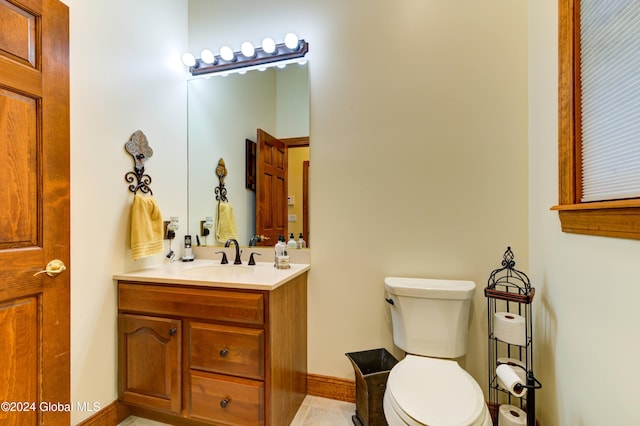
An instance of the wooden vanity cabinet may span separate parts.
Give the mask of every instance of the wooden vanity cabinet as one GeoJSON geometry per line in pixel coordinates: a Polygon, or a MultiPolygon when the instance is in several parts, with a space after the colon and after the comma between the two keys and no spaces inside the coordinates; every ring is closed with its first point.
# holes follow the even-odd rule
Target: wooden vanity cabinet
{"type": "Polygon", "coordinates": [[[306,272],[271,291],[230,289],[217,287],[204,287],[123,281],[118,281],[119,399],[131,407],[131,413],[173,424],[269,425],[278,426],[290,424],[306,394],[307,356],[307,294],[306,272]]]}

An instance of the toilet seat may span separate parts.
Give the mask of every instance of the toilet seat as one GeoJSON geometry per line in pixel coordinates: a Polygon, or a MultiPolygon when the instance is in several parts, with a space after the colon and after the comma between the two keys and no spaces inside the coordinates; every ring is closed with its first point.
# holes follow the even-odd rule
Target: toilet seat
{"type": "Polygon", "coordinates": [[[481,388],[477,383],[456,361],[424,357],[412,355],[408,355],[391,370],[388,378],[385,397],[388,403],[407,425],[462,426],[483,425],[488,413],[481,388]]]}

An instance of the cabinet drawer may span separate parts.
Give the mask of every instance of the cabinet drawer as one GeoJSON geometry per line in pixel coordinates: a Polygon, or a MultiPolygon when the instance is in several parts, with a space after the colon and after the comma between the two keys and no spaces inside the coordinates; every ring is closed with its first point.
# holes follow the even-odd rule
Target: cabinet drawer
{"type": "Polygon", "coordinates": [[[255,329],[227,326],[215,324],[191,323],[190,332],[190,368],[258,379],[264,379],[264,331],[260,329],[255,329]]]}
{"type": "Polygon", "coordinates": [[[190,416],[195,419],[207,420],[232,425],[264,425],[264,386],[262,382],[248,379],[191,371],[191,397],[190,416]]]}
{"type": "Polygon", "coordinates": [[[235,291],[200,289],[120,282],[118,296],[119,310],[126,311],[158,314],[166,316],[177,316],[259,325],[264,324],[264,296],[260,293],[252,293],[235,291]]]}

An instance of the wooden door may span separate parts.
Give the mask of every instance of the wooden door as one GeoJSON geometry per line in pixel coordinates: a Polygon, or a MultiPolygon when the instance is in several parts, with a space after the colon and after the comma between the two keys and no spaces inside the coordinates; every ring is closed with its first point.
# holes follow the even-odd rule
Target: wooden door
{"type": "Polygon", "coordinates": [[[0,402],[5,402],[0,413],[0,425],[69,425],[71,410],[70,395],[69,270],[64,270],[62,263],[69,267],[69,103],[68,7],[56,0],[0,0],[0,159],[0,290],[0,402]],[[55,258],[61,262],[52,263],[48,273],[34,275],[55,258]]]}
{"type": "Polygon", "coordinates": [[[123,401],[136,405],[179,413],[181,409],[181,321],[176,319],[124,314],[120,314],[118,319],[119,379],[119,394],[123,401]]]}
{"type": "Polygon", "coordinates": [[[288,158],[286,144],[261,129],[257,129],[256,187],[256,235],[266,235],[269,239],[259,244],[269,246],[276,244],[278,234],[287,237],[287,166],[288,158]]]}

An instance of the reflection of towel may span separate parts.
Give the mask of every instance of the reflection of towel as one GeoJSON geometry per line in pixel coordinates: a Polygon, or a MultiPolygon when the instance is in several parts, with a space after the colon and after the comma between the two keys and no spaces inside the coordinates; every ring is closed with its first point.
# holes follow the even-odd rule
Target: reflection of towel
{"type": "Polygon", "coordinates": [[[153,196],[135,194],[131,210],[131,248],[133,261],[134,260],[162,252],[163,246],[163,223],[162,216],[153,196]]]}
{"type": "Polygon", "coordinates": [[[227,202],[218,202],[218,209],[216,221],[216,240],[223,243],[230,239],[238,239],[238,233],[231,203],[227,202]]]}

